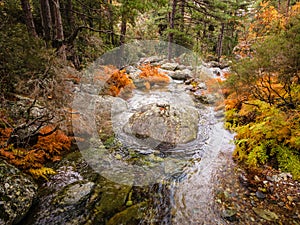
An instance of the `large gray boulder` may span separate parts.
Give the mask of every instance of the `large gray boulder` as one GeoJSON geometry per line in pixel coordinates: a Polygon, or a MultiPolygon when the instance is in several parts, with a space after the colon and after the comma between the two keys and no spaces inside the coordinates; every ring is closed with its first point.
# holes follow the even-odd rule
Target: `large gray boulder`
{"type": "Polygon", "coordinates": [[[126,133],[133,135],[141,139],[150,138],[164,143],[173,144],[171,145],[186,143],[196,139],[198,130],[198,124],[199,116],[198,111],[194,108],[190,106],[175,105],[165,104],[154,104],[156,103],[144,106],[139,110],[131,116],[127,124],[123,128],[126,133]]]}
{"type": "Polygon", "coordinates": [[[21,221],[22,219],[27,213],[31,206],[33,201],[36,196],[37,192],[37,186],[32,179],[32,178],[24,174],[20,170],[13,166],[0,159],[0,213],[0,224],[15,224],[21,221]]]}

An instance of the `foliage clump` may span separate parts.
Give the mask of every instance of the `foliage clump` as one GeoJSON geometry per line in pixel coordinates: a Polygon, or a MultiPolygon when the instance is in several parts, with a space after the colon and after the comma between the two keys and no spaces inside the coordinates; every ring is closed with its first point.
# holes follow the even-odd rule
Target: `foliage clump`
{"type": "MultiPolygon", "coordinates": [[[[10,128],[0,128],[0,157],[2,157],[15,166],[23,171],[32,175],[36,178],[42,177],[46,179],[48,174],[53,174],[56,172],[51,168],[45,167],[45,164],[49,162],[54,162],[60,160],[63,153],[71,149],[71,138],[66,135],[63,131],[57,130],[53,133],[47,136],[40,136],[38,140],[37,144],[27,148],[15,147],[12,145],[7,145],[6,143],[9,138],[11,133],[14,130],[10,128]]],[[[52,126],[49,125],[44,127],[40,130],[40,134],[47,134],[53,130],[52,126]]]]}
{"type": "Polygon", "coordinates": [[[160,66],[153,66],[150,64],[145,64],[141,66],[138,68],[142,71],[139,75],[139,79],[140,77],[144,82],[145,87],[148,89],[150,89],[152,85],[157,84],[162,85],[167,84],[170,82],[170,78],[166,75],[165,74],[158,71],[159,67],[160,66]]]}
{"type": "Polygon", "coordinates": [[[236,132],[235,142],[237,147],[234,153],[234,158],[242,162],[250,168],[257,168],[264,164],[268,164],[274,167],[291,173],[295,179],[300,179],[300,81],[299,67],[300,63],[300,12],[298,4],[293,7],[289,17],[285,17],[273,7],[268,8],[264,3],[262,13],[258,14],[256,23],[258,27],[251,26],[248,34],[252,39],[256,36],[256,43],[251,45],[252,53],[239,60],[232,68],[233,72],[226,82],[225,92],[226,116],[226,126],[236,132]],[[264,35],[256,33],[259,31],[259,23],[264,25],[264,35]],[[272,20],[267,17],[271,16],[272,20]],[[254,36],[249,35],[255,33],[254,36]]]}
{"type": "Polygon", "coordinates": [[[275,106],[271,106],[263,101],[258,100],[248,101],[248,104],[244,104],[240,110],[230,110],[226,112],[227,123],[237,134],[235,137],[236,148],[234,154],[234,158],[242,162],[243,162],[251,168],[256,168],[267,163],[276,168],[280,168],[284,171],[291,172],[296,179],[300,179],[300,119],[298,110],[292,110],[288,112],[285,112],[275,106]]]}
{"type": "Polygon", "coordinates": [[[122,96],[130,94],[135,87],[135,86],[125,70],[120,70],[118,69],[114,66],[106,66],[100,71],[102,71],[100,74],[95,76],[95,80],[99,80],[104,83],[103,88],[103,90],[101,90],[101,94],[105,94],[110,95],[115,97],[118,96],[122,96]]]}

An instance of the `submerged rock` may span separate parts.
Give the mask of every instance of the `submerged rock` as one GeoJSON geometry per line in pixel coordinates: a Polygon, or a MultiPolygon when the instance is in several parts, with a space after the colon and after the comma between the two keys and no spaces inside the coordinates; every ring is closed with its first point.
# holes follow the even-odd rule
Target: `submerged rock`
{"type": "Polygon", "coordinates": [[[0,224],[15,224],[19,222],[27,213],[30,208],[37,193],[37,186],[31,178],[23,173],[15,167],[11,165],[0,159],[0,213],[0,224]]]}
{"type": "Polygon", "coordinates": [[[99,96],[96,101],[95,104],[95,112],[94,110],[95,115],[96,125],[99,136],[100,137],[102,141],[107,141],[106,140],[114,135],[114,133],[112,121],[112,116],[121,113],[126,110],[128,106],[127,105],[126,101],[122,99],[117,97],[107,96],[99,96]]]}
{"type": "Polygon", "coordinates": [[[147,208],[147,203],[145,202],[141,202],[141,203],[134,205],[117,214],[110,219],[107,223],[107,225],[114,225],[119,224],[128,225],[135,224],[139,224],[139,222],[143,217],[146,212],[147,208]]]}
{"type": "Polygon", "coordinates": [[[190,106],[175,105],[165,104],[150,104],[143,107],[131,116],[128,122],[124,127],[124,131],[129,134],[133,135],[140,139],[144,139],[148,138],[153,139],[159,141],[163,143],[172,144],[180,144],[189,142],[196,139],[198,130],[198,124],[199,116],[198,111],[194,108],[190,106]]]}

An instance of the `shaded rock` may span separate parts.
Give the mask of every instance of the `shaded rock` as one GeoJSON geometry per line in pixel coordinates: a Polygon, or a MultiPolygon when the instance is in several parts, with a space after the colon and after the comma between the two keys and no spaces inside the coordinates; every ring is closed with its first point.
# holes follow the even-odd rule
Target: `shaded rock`
{"type": "Polygon", "coordinates": [[[11,165],[0,159],[0,201],[0,224],[15,224],[19,222],[26,215],[32,204],[34,199],[37,194],[37,186],[32,179],[32,178],[24,174],[19,170],[15,167],[11,165]]]}
{"type": "Polygon", "coordinates": [[[216,61],[210,61],[208,64],[209,67],[219,67],[220,65],[220,63],[216,61]]]}
{"type": "Polygon", "coordinates": [[[160,73],[167,75],[171,77],[175,74],[175,71],[166,70],[161,68],[159,68],[158,71],[160,73]]]}
{"type": "Polygon", "coordinates": [[[212,104],[216,103],[219,97],[219,96],[214,95],[216,94],[203,94],[202,92],[196,91],[194,94],[194,95],[198,101],[199,100],[201,103],[206,104],[212,104]]]}
{"type": "Polygon", "coordinates": [[[230,61],[222,60],[220,62],[216,61],[210,61],[205,64],[206,66],[211,68],[213,67],[217,67],[221,69],[223,69],[229,67],[231,63],[230,61]]]}
{"type": "Polygon", "coordinates": [[[137,138],[144,139],[148,138],[156,140],[164,143],[177,144],[182,143],[186,143],[193,140],[197,137],[199,116],[198,112],[195,108],[188,106],[175,105],[163,104],[151,104],[144,106],[137,112],[133,114],[130,118],[128,122],[124,127],[124,131],[129,134],[136,136],[137,138]]]}
{"type": "Polygon", "coordinates": [[[179,64],[177,68],[177,70],[182,70],[187,69],[187,66],[185,65],[179,64]]]}
{"type": "MultiPolygon", "coordinates": [[[[92,136],[98,134],[102,141],[104,141],[113,136],[114,134],[112,123],[112,116],[117,114],[127,109],[127,105],[126,101],[120,98],[106,95],[107,96],[89,95],[91,94],[79,93],[74,100],[73,109],[77,113],[73,115],[72,120],[73,131],[75,136],[83,138],[87,140],[92,136]]],[[[79,145],[89,144],[87,143],[82,143],[78,142],[79,145]]],[[[83,146],[78,147],[82,148],[83,146]]]]}
{"type": "Polygon", "coordinates": [[[94,172],[92,168],[88,165],[79,152],[71,153],[56,165],[56,169],[58,173],[57,175],[50,177],[49,181],[42,186],[39,190],[38,197],[36,203],[32,209],[31,213],[25,219],[21,221],[21,225],[59,224],[105,224],[107,219],[120,212],[126,207],[126,201],[130,192],[133,187],[126,185],[116,184],[94,172]]]}
{"type": "Polygon", "coordinates": [[[224,116],[224,112],[225,111],[221,110],[217,112],[216,111],[215,116],[217,118],[223,118],[224,116]]]}
{"type": "Polygon", "coordinates": [[[126,72],[132,80],[133,80],[137,79],[141,72],[142,72],[141,70],[137,68],[132,66],[128,66],[127,68],[126,66],[126,72]]]}
{"type": "Polygon", "coordinates": [[[56,203],[60,205],[78,205],[82,202],[87,199],[91,192],[95,184],[92,182],[85,182],[79,181],[81,182],[77,182],[73,183],[63,190],[54,201],[56,203]]]}
{"type": "Polygon", "coordinates": [[[253,208],[253,210],[257,215],[266,220],[270,221],[274,221],[278,219],[278,218],[277,214],[268,210],[266,210],[259,208],[253,208]]]}
{"type": "Polygon", "coordinates": [[[139,222],[144,216],[147,210],[147,203],[145,202],[141,202],[141,203],[134,205],[115,215],[107,222],[107,225],[114,225],[119,224],[128,225],[135,224],[139,224],[139,222]]]}
{"type": "Polygon", "coordinates": [[[95,115],[91,115],[95,118],[96,124],[96,129],[102,141],[106,141],[106,140],[114,135],[114,133],[112,121],[112,117],[117,114],[121,113],[126,110],[127,110],[127,105],[126,101],[120,98],[109,96],[98,96],[95,102],[95,112],[94,110],[95,115]]]}
{"type": "Polygon", "coordinates": [[[223,209],[222,216],[223,218],[231,222],[236,221],[237,219],[236,217],[237,211],[233,209],[225,209],[224,211],[223,209]]]}
{"type": "Polygon", "coordinates": [[[197,87],[200,89],[206,90],[207,88],[206,84],[204,82],[200,82],[202,83],[199,83],[197,87]]]}
{"type": "Polygon", "coordinates": [[[174,71],[178,68],[179,64],[177,63],[166,63],[161,65],[161,69],[169,70],[174,71]]]}
{"type": "Polygon", "coordinates": [[[256,191],[255,195],[256,195],[257,198],[262,199],[266,198],[266,195],[260,191],[256,191]]]}
{"type": "Polygon", "coordinates": [[[122,208],[122,206],[126,205],[126,200],[132,187],[131,186],[121,185],[110,183],[112,184],[102,187],[102,193],[101,198],[96,208],[96,211],[113,213],[117,212],[117,210],[122,208]]]}
{"type": "Polygon", "coordinates": [[[193,77],[192,75],[192,71],[188,69],[183,69],[185,70],[176,70],[175,73],[169,75],[174,79],[179,80],[185,80],[189,79],[193,77]]]}

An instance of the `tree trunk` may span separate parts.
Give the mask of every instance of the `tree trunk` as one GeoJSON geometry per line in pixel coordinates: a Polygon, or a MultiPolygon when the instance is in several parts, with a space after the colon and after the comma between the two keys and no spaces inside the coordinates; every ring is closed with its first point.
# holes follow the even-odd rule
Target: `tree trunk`
{"type": "Polygon", "coordinates": [[[52,22],[51,11],[50,7],[49,0],[40,0],[41,12],[42,21],[43,31],[44,38],[46,41],[50,41],[52,38],[52,22]]]}
{"type": "Polygon", "coordinates": [[[177,0],[172,0],[172,10],[170,16],[169,22],[171,31],[170,32],[168,36],[168,60],[170,61],[172,57],[172,43],[174,38],[174,34],[172,30],[174,29],[174,25],[175,17],[176,12],[177,0]]]}
{"type": "Polygon", "coordinates": [[[108,9],[109,25],[109,30],[111,31],[110,36],[111,41],[112,45],[113,45],[117,44],[115,43],[114,30],[113,14],[112,7],[112,0],[110,0],[108,5],[108,9]]]}
{"type": "Polygon", "coordinates": [[[25,19],[26,26],[29,34],[30,35],[34,37],[37,37],[37,35],[33,19],[33,16],[31,11],[31,7],[29,1],[30,0],[21,0],[21,4],[25,19]]]}
{"type": "Polygon", "coordinates": [[[67,22],[71,30],[72,30],[73,26],[74,28],[75,22],[73,11],[73,5],[72,0],[67,0],[66,8],[66,12],[67,22]]]}
{"type": "Polygon", "coordinates": [[[59,0],[52,0],[53,4],[53,14],[54,16],[53,21],[55,26],[54,39],[57,40],[61,41],[64,40],[64,36],[63,29],[62,19],[60,9],[60,5],[59,0]]]}
{"type": "Polygon", "coordinates": [[[218,38],[217,51],[218,60],[219,62],[222,55],[223,40],[225,25],[223,22],[221,25],[220,33],[218,38]]]}
{"type": "Polygon", "coordinates": [[[288,16],[289,12],[290,4],[290,0],[287,0],[287,5],[286,12],[286,16],[288,16]]]}
{"type": "Polygon", "coordinates": [[[122,16],[121,25],[121,29],[120,34],[121,32],[120,39],[120,45],[123,45],[125,42],[125,38],[127,27],[127,19],[125,17],[127,16],[123,15],[122,16]]]}
{"type": "Polygon", "coordinates": [[[127,20],[126,15],[123,14],[122,17],[121,22],[120,39],[120,59],[118,67],[119,68],[123,67],[124,51],[125,38],[127,27],[127,20]]]}
{"type": "Polygon", "coordinates": [[[181,20],[180,28],[181,32],[184,32],[184,26],[185,28],[184,23],[185,8],[185,1],[187,0],[181,0],[180,8],[181,20]]]}
{"type": "Polygon", "coordinates": [[[66,60],[66,47],[64,43],[63,44],[64,39],[64,35],[63,28],[62,19],[60,9],[60,5],[59,0],[52,0],[52,4],[53,8],[52,9],[53,11],[52,16],[53,14],[54,30],[54,36],[53,40],[54,48],[55,46],[58,50],[58,53],[61,57],[62,59],[66,60]]]}

